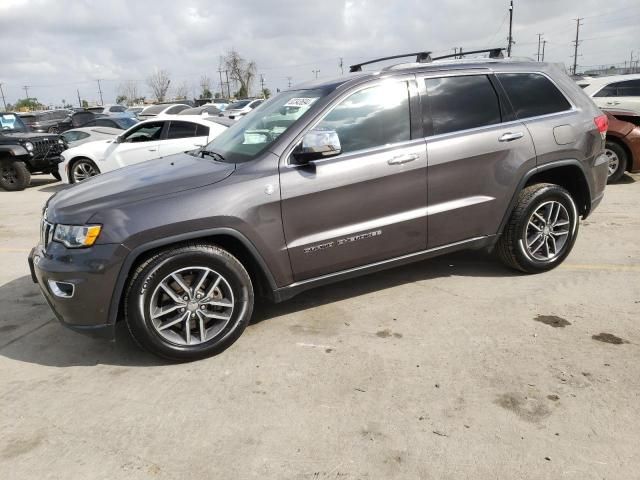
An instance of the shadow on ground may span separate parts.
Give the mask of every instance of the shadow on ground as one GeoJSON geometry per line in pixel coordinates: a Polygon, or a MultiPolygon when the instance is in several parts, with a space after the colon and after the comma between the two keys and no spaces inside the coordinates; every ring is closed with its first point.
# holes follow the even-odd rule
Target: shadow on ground
{"type": "MultiPolygon", "coordinates": [[[[91,366],[101,364],[135,366],[158,366],[166,363],[141,350],[130,337],[124,323],[120,321],[116,327],[116,342],[96,339],[70,331],[58,323],[37,286],[27,275],[0,286],[0,304],[4,308],[0,318],[0,355],[20,361],[58,367],[79,366],[91,366]]],[[[414,282],[431,280],[448,276],[485,277],[500,277],[518,275],[504,267],[491,256],[482,252],[461,252],[392,269],[307,291],[288,301],[278,304],[261,301],[255,306],[253,323],[263,322],[269,319],[381,290],[414,282]]]]}

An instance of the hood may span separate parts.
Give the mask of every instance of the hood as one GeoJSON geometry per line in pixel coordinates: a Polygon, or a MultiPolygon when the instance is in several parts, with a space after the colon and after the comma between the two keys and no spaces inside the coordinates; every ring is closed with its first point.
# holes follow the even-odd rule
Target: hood
{"type": "Polygon", "coordinates": [[[182,153],[137,164],[102,174],[78,184],[71,185],[52,196],[47,205],[47,219],[54,223],[85,224],[93,214],[99,211],[142,200],[167,195],[216,183],[224,179],[233,173],[236,165],[212,161],[210,157],[201,158],[182,153]]]}
{"type": "Polygon", "coordinates": [[[81,156],[85,156],[95,160],[102,160],[107,149],[114,139],[101,140],[90,140],[76,147],[73,147],[63,152],[63,157],[67,160],[81,156]]]}

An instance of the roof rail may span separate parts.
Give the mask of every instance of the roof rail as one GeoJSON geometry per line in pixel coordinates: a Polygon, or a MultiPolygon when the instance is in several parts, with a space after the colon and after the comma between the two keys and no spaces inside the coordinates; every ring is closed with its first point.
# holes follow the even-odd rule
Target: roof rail
{"type": "Polygon", "coordinates": [[[429,63],[432,59],[430,53],[432,52],[425,51],[421,52],[411,53],[384,57],[356,64],[350,66],[350,72],[358,72],[362,71],[362,66],[380,62],[388,60],[413,56],[416,56],[416,63],[429,63]]]}
{"type": "Polygon", "coordinates": [[[505,57],[502,52],[506,49],[501,47],[499,48],[485,49],[470,51],[460,52],[452,54],[445,55],[432,58],[433,61],[449,58],[457,58],[462,57],[468,55],[482,53],[489,53],[489,58],[500,59],[505,57]]]}

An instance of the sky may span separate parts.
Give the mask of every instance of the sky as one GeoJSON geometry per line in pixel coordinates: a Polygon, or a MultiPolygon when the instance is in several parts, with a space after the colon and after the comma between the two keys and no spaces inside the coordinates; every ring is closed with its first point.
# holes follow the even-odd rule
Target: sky
{"type": "MultiPolygon", "coordinates": [[[[319,1],[295,0],[0,0],[0,79],[8,104],[25,97],[24,85],[29,86],[29,95],[46,104],[60,105],[63,100],[77,104],[77,89],[88,102],[99,102],[98,78],[103,92],[104,103],[113,103],[121,83],[135,81],[141,94],[152,97],[145,80],[154,70],[163,69],[169,72],[174,87],[186,85],[192,96],[200,93],[200,78],[205,75],[211,78],[213,90],[218,90],[220,57],[233,48],[245,58],[256,62],[258,78],[262,75],[266,86],[273,91],[287,88],[290,76],[293,85],[314,78],[330,78],[342,75],[339,63],[342,57],[346,75],[349,64],[383,56],[425,50],[440,54],[453,53],[454,46],[467,50],[506,45],[508,33],[508,0],[325,0],[319,1]]],[[[546,39],[545,60],[571,65],[577,18],[581,18],[578,70],[599,65],[623,65],[631,57],[640,58],[640,0],[514,0],[513,56],[537,57],[538,32],[546,39]]],[[[254,83],[253,93],[259,91],[259,81],[254,83]]]]}

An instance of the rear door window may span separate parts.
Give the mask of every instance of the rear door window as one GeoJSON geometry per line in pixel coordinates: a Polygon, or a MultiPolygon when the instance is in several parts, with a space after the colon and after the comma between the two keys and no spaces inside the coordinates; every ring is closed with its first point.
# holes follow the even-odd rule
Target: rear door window
{"type": "Polygon", "coordinates": [[[559,89],[545,76],[537,73],[504,73],[496,75],[504,88],[514,109],[517,118],[521,119],[566,111],[571,109],[571,105],[559,89]]]}
{"type": "Polygon", "coordinates": [[[616,84],[611,85],[616,87],[617,92],[617,96],[621,97],[636,96],[640,97],[640,79],[638,80],[630,80],[616,83],[616,84]]]}
{"type": "Polygon", "coordinates": [[[169,126],[168,134],[167,135],[167,139],[173,139],[188,138],[197,136],[197,124],[192,123],[188,122],[172,121],[169,126]]]}
{"type": "Polygon", "coordinates": [[[429,107],[424,114],[430,115],[435,135],[498,124],[501,122],[501,114],[498,96],[489,79],[486,75],[468,75],[425,79],[429,107]]]}

